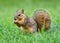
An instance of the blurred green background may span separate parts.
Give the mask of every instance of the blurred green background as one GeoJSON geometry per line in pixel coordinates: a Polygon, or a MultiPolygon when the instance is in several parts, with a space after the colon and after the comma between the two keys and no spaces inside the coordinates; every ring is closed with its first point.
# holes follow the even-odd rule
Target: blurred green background
{"type": "Polygon", "coordinates": [[[0,0],[0,43],[60,43],[60,0],[0,0]],[[17,9],[22,9],[22,7],[25,11],[25,14],[29,16],[32,16],[35,10],[37,9],[41,9],[42,8],[47,10],[48,12],[49,10],[49,14],[51,18],[51,27],[49,32],[39,32],[31,34],[27,34],[27,33],[23,35],[24,34],[20,34],[23,33],[19,30],[21,29],[19,28],[13,23],[14,17],[14,15],[17,9]]]}

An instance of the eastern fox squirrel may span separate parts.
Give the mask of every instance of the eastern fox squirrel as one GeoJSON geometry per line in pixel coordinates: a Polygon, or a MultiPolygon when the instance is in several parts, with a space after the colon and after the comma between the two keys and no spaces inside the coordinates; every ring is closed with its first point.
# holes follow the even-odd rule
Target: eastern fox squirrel
{"type": "Polygon", "coordinates": [[[48,13],[45,12],[47,11],[41,10],[36,10],[34,13],[33,17],[29,17],[26,15],[25,14],[23,9],[19,10],[17,10],[15,15],[14,18],[14,23],[19,27],[21,27],[21,29],[23,32],[28,31],[30,31],[32,33],[38,31],[38,27],[39,28],[41,29],[43,25],[44,25],[47,30],[50,26],[50,16],[49,18],[48,13]]]}
{"type": "Polygon", "coordinates": [[[37,31],[37,24],[33,18],[26,16],[23,9],[21,10],[17,10],[15,15],[14,18],[14,23],[19,27],[21,27],[21,29],[23,32],[30,31],[28,32],[32,33],[37,31]]]}

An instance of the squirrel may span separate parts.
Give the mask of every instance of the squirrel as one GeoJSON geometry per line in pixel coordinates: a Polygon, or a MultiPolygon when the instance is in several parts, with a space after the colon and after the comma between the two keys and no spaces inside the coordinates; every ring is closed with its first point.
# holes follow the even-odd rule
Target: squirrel
{"type": "Polygon", "coordinates": [[[19,28],[20,26],[23,33],[29,31],[27,32],[33,33],[37,31],[37,24],[33,18],[31,17],[27,17],[29,16],[25,15],[25,13],[23,9],[19,10],[17,10],[14,16],[14,22],[19,28]]]}
{"type": "Polygon", "coordinates": [[[14,18],[14,23],[19,27],[21,27],[21,30],[24,32],[29,31],[30,33],[37,32],[39,28],[41,31],[41,29],[43,25],[47,31],[48,28],[50,28],[50,22],[51,22],[50,18],[48,14],[45,10],[41,10],[40,8],[40,10],[36,10],[33,15],[33,17],[29,17],[25,14],[24,9],[19,9],[21,10],[17,10],[15,15],[14,18]]]}

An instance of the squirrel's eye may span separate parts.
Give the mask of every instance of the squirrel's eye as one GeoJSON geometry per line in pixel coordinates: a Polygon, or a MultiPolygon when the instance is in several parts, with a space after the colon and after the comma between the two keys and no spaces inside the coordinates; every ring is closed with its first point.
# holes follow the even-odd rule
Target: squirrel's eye
{"type": "Polygon", "coordinates": [[[22,14],[17,15],[20,16],[22,14]]]}

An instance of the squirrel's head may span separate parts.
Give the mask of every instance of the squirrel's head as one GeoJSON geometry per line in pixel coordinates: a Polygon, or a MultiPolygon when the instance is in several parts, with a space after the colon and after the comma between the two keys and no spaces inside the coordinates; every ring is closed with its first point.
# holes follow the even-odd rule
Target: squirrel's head
{"type": "Polygon", "coordinates": [[[26,16],[24,13],[24,10],[22,8],[21,10],[17,10],[15,15],[14,18],[14,23],[19,26],[24,24],[26,16]]]}

